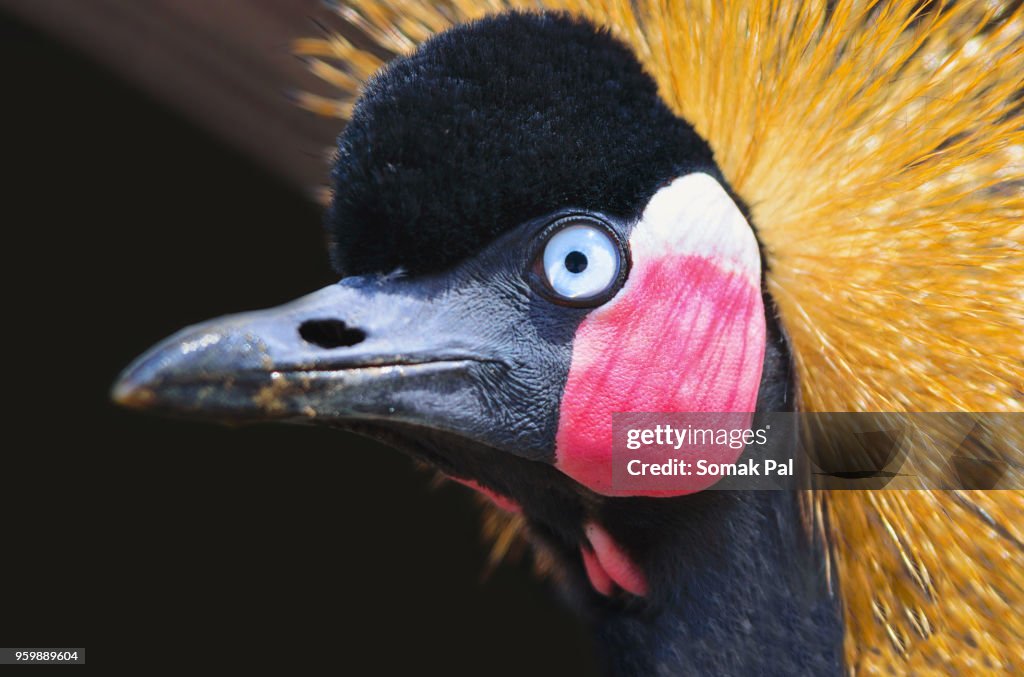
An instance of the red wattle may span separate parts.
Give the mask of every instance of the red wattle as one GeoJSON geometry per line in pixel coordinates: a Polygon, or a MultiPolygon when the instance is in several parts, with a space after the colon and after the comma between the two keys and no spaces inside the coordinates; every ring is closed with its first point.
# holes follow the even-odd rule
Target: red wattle
{"type": "Polygon", "coordinates": [[[610,596],[614,591],[614,583],[610,577],[601,565],[592,551],[585,546],[581,546],[581,553],[585,571],[592,586],[597,592],[605,596],[610,596]]]}
{"type": "MultiPolygon", "coordinates": [[[[593,555],[602,573],[624,590],[638,596],[646,596],[648,592],[648,586],[646,578],[641,570],[614,540],[606,530],[596,523],[590,523],[585,526],[585,534],[593,549],[593,555]]],[[[588,566],[588,574],[596,590],[605,594],[595,581],[595,577],[591,574],[588,566]]],[[[587,564],[587,549],[583,548],[585,567],[587,564]]]]}

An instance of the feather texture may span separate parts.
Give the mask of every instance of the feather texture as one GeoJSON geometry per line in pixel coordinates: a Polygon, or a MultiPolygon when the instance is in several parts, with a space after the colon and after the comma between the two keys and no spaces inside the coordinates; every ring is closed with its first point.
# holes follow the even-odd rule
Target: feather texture
{"type": "MultiPolygon", "coordinates": [[[[391,55],[407,53],[431,35],[459,23],[507,9],[560,9],[588,17],[628,41],[659,85],[663,98],[708,140],[726,177],[749,205],[771,265],[768,283],[794,348],[804,409],[815,411],[1021,411],[1024,407],[1024,40],[1024,6],[1009,2],[915,2],[740,0],[724,4],[713,0],[438,0],[350,0],[333,8],[343,26],[336,35],[297,41],[294,48],[334,90],[327,95],[299,94],[300,104],[320,114],[347,118],[362,85],[391,55]]],[[[815,529],[830,541],[845,607],[847,663],[853,673],[1024,672],[1024,492],[846,491],[808,495],[806,514],[815,529]]],[[[509,530],[504,524],[498,550],[508,549],[509,530]]]]}

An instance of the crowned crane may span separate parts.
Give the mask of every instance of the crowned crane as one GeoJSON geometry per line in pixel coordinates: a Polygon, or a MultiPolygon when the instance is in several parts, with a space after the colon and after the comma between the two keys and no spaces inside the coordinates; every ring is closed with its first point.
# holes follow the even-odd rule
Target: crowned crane
{"type": "MultiPolygon", "coordinates": [[[[907,72],[914,37],[923,60],[930,38],[962,37],[946,24],[969,10],[948,8],[934,17],[896,2],[895,10],[841,2],[774,16],[762,4],[708,18],[705,35],[692,7],[675,16],[643,3],[570,3],[573,13],[502,13],[441,30],[453,18],[475,19],[460,3],[427,9],[398,1],[357,3],[339,13],[385,46],[403,52],[369,77],[350,111],[344,103],[308,97],[313,108],[333,107],[351,117],[339,138],[326,220],[332,257],[341,281],[279,308],[235,315],[185,329],[148,351],[123,372],[113,392],[120,404],[157,411],[230,421],[310,421],[378,438],[484,494],[500,509],[518,515],[529,543],[553,564],[555,581],[572,605],[590,622],[611,675],[832,674],[887,664],[951,665],[950,636],[979,651],[978,664],[996,669],[1019,660],[1007,638],[1020,637],[1020,619],[1008,618],[1012,574],[994,573],[992,592],[960,631],[954,615],[914,600],[948,591],[941,555],[913,547],[933,535],[904,524],[916,510],[953,504],[996,530],[1021,510],[1019,494],[1002,503],[926,492],[921,497],[888,499],[848,492],[830,503],[795,491],[622,491],[612,481],[611,417],[616,411],[793,412],[800,396],[812,408],[885,409],[872,390],[843,369],[889,350],[880,370],[892,369],[900,354],[881,342],[874,350],[836,345],[832,338],[891,341],[892,324],[855,331],[800,297],[816,293],[854,304],[862,300],[834,289],[786,285],[802,273],[812,281],[832,264],[808,264],[804,271],[783,253],[805,247],[810,261],[846,241],[840,218],[856,212],[852,203],[868,197],[895,220],[909,218],[874,185],[851,188],[848,180],[876,176],[858,165],[867,155],[849,154],[850,175],[825,178],[812,168],[846,146],[813,137],[796,119],[742,140],[754,113],[787,109],[779,82],[845,79],[875,108],[844,102],[861,113],[880,110],[880,93],[846,67],[870,56],[863,36],[871,25],[902,48],[895,65],[882,52],[878,63],[907,72]],[[909,570],[886,581],[880,567],[856,569],[856,558],[887,563],[882,526],[858,522],[880,516],[896,531],[897,565],[909,570]],[[786,234],[776,213],[788,201],[799,215],[823,219],[786,234]],[[709,45],[723,41],[737,58],[733,64],[709,45]],[[738,114],[729,93],[757,110],[738,114]],[[683,68],[686,49],[709,48],[683,68]],[[786,160],[766,170],[758,155],[786,160]],[[909,622],[890,601],[906,599],[909,622]],[[843,543],[829,537],[847,519],[843,543]],[[1004,620],[980,625],[983,613],[1004,620]]],[[[964,158],[997,157],[994,135],[1020,142],[1019,123],[1007,124],[1011,88],[991,74],[991,133],[955,118],[941,134],[973,141],[964,158]]],[[[341,37],[305,42],[312,67],[345,88],[373,61],[341,37]],[[322,59],[336,58],[351,65],[339,71],[322,59]]],[[[1020,66],[1021,46],[989,23],[969,34],[1020,66]]],[[[863,136],[885,167],[902,161],[908,148],[876,148],[890,127],[863,136]]],[[[959,184],[928,187],[919,210],[939,205],[959,184]]],[[[995,551],[958,543],[959,564],[995,551]]],[[[851,145],[854,124],[833,120],[833,133],[851,145]]],[[[806,92],[807,102],[834,106],[830,92],[806,92]]],[[[849,308],[856,323],[886,306],[849,308]]],[[[921,390],[911,376],[902,394],[914,399],[921,390]]],[[[1001,211],[989,220],[1012,233],[1001,211]]],[[[1001,23],[1020,27],[1020,10],[1001,23]]],[[[880,244],[888,235],[864,228],[880,244]]]]}

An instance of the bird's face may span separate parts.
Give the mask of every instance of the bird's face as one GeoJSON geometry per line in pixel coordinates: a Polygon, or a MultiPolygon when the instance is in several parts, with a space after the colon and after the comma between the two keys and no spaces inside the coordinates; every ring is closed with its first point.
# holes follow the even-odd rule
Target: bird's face
{"type": "Polygon", "coordinates": [[[356,275],[279,308],[233,316],[186,329],[145,354],[125,374],[117,388],[122,399],[154,408],[224,419],[309,421],[361,428],[427,428],[530,461],[548,463],[599,494],[611,494],[611,416],[619,411],[755,411],[765,344],[765,324],[757,244],[741,213],[717,181],[704,173],[690,173],[658,190],[637,221],[586,210],[561,209],[520,224],[448,271],[416,275],[356,275]]]}
{"type": "MultiPolygon", "coordinates": [[[[612,413],[623,411],[752,412],[757,408],[767,341],[761,259],[753,231],[727,190],[705,142],[659,100],[655,86],[626,48],[590,26],[554,16],[510,15],[440,35],[411,57],[396,61],[371,83],[341,139],[328,224],[342,281],[282,307],[220,319],[184,330],[138,359],[123,375],[114,395],[124,402],[154,409],[229,420],[285,420],[329,424],[382,437],[543,521],[552,496],[566,497],[558,511],[582,511],[582,501],[619,494],[612,485],[612,413]]],[[[675,493],[684,494],[704,488],[696,483],[675,493]]]]}

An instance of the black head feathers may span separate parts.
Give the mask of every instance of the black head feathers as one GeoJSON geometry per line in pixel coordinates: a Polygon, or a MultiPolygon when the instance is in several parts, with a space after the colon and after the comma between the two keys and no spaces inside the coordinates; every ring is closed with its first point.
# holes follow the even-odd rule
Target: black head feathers
{"type": "Polygon", "coordinates": [[[588,23],[560,14],[509,13],[461,26],[432,38],[412,55],[396,59],[370,81],[339,141],[339,155],[333,174],[334,199],[327,215],[333,262],[343,275],[388,272],[401,267],[413,274],[443,270],[474,253],[500,233],[561,208],[585,208],[625,217],[636,216],[661,183],[697,168],[716,172],[710,149],[686,122],[676,117],[658,97],[657,88],[627,46],[588,23]]]}

